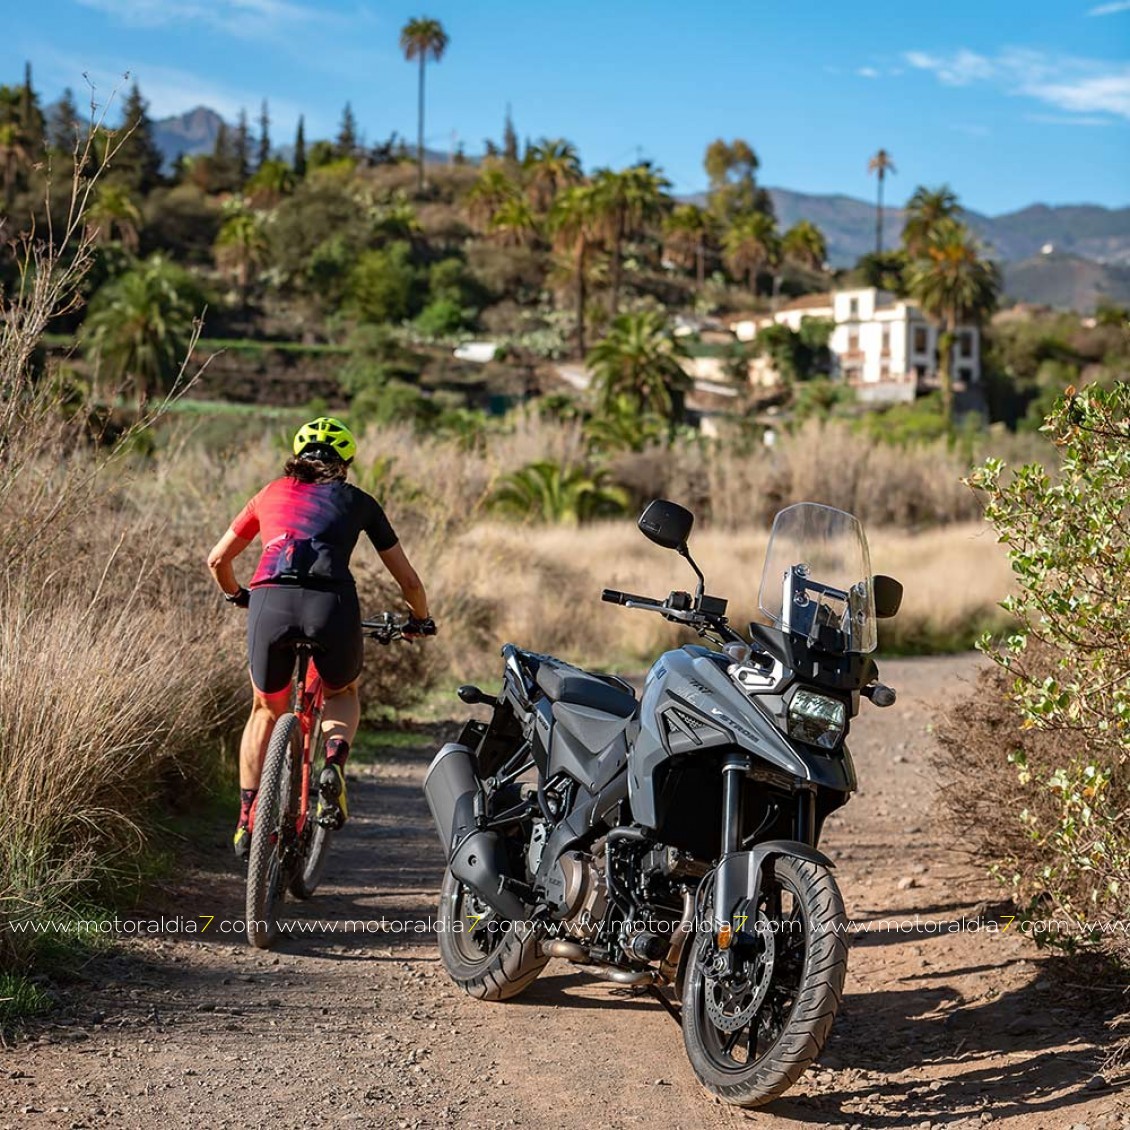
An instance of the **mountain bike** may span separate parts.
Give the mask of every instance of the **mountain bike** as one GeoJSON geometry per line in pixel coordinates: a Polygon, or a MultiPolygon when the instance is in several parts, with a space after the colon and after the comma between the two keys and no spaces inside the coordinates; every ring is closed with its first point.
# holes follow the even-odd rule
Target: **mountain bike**
{"type": "MultiPolygon", "coordinates": [[[[325,699],[323,682],[316,668],[317,645],[302,641],[295,643],[297,668],[293,683],[292,710],[277,718],[267,749],[257,798],[250,813],[251,842],[246,891],[246,915],[248,940],[255,948],[270,949],[279,935],[278,910],[288,892],[301,901],[311,897],[321,881],[334,829],[316,819],[317,774],[323,746],[322,721],[325,699]]],[[[396,640],[412,641],[405,635],[434,635],[435,622],[400,619],[388,612],[361,624],[367,637],[387,646],[396,640]]]]}

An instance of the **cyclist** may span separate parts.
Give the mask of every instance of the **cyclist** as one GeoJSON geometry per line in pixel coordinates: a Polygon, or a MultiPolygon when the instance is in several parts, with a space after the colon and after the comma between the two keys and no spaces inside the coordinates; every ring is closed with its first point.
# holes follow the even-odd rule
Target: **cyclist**
{"type": "Polygon", "coordinates": [[[356,440],[341,420],[321,416],[299,428],[282,477],[270,482],[248,502],[208,556],[208,567],[228,602],[249,609],[247,641],[253,703],[240,746],[240,814],[234,837],[235,854],[246,861],[250,851],[249,819],[274,721],[288,709],[296,640],[309,640],[317,646],[314,661],[325,687],[324,730],[326,763],[318,778],[317,820],[328,827],[342,827],[348,814],[343,768],[359,723],[358,678],[362,669],[363,647],[360,607],[348,561],[363,530],[402,591],[412,617],[403,631],[406,638],[418,637],[429,619],[426,593],[380,504],[368,494],[345,480],[356,451],[356,440]],[[259,534],[263,550],[249,590],[237,583],[232,563],[259,534]]]}

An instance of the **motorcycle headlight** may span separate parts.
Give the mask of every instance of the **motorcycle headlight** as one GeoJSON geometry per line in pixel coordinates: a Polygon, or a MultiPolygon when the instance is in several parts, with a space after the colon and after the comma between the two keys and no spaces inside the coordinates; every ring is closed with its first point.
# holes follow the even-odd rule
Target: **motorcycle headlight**
{"type": "Polygon", "coordinates": [[[842,739],[846,723],[846,708],[842,701],[801,688],[795,692],[789,704],[787,718],[789,737],[826,749],[834,748],[842,739]]]}

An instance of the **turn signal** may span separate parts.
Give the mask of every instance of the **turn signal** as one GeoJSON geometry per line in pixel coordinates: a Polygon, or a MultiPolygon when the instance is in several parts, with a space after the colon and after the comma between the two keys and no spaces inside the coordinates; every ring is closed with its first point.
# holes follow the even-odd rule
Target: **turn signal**
{"type": "Polygon", "coordinates": [[[733,937],[733,932],[731,924],[727,923],[719,929],[717,936],[717,944],[720,950],[726,950],[730,947],[733,937]]]}

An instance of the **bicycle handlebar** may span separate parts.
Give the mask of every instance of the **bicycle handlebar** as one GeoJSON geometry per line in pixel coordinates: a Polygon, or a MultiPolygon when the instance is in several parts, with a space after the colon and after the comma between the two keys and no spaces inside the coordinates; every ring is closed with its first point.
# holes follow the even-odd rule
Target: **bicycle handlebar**
{"type": "Polygon", "coordinates": [[[412,643],[411,636],[432,636],[436,634],[436,625],[433,619],[419,620],[412,616],[402,620],[396,617],[393,613],[386,612],[373,619],[362,621],[362,627],[368,636],[385,647],[397,639],[412,643]]]}

